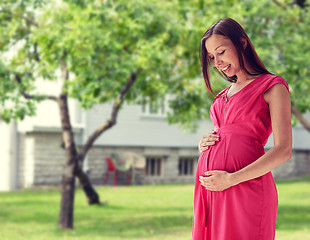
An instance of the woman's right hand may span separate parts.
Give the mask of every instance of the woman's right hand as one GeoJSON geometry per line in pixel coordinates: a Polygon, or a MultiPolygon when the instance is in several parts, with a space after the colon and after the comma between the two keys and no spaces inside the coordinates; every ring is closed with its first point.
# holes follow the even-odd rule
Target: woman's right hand
{"type": "Polygon", "coordinates": [[[200,140],[199,145],[199,151],[200,153],[208,149],[210,145],[211,146],[214,145],[216,141],[219,141],[219,136],[217,135],[215,130],[214,130],[209,133],[203,136],[204,137],[200,140]]]}

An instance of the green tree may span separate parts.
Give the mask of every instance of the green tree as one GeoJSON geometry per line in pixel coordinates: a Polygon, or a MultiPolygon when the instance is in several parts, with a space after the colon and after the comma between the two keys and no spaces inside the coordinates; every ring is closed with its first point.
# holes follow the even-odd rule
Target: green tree
{"type": "Polygon", "coordinates": [[[0,90],[1,118],[7,121],[12,119],[21,120],[27,115],[31,116],[35,115],[35,105],[41,101],[50,100],[58,104],[60,115],[66,159],[62,179],[62,194],[59,219],[59,226],[63,228],[73,228],[73,208],[75,183],[74,178],[78,177],[90,203],[99,203],[99,197],[81,167],[84,158],[96,139],[104,132],[116,124],[118,112],[124,102],[143,104],[142,99],[147,103],[162,97],[167,93],[177,95],[191,86],[190,80],[199,73],[198,58],[191,57],[193,46],[187,49],[185,42],[192,32],[177,1],[145,1],[141,0],[131,1],[124,0],[114,1],[91,0],[87,1],[39,1],[31,0],[21,1],[11,0],[2,5],[0,11],[0,50],[2,54],[0,65],[0,90]],[[77,99],[82,107],[87,109],[98,103],[114,102],[111,117],[102,124],[78,150],[74,140],[68,106],[68,98],[77,99]],[[62,79],[61,95],[44,95],[39,93],[35,84],[37,80],[54,81],[62,79]]]}

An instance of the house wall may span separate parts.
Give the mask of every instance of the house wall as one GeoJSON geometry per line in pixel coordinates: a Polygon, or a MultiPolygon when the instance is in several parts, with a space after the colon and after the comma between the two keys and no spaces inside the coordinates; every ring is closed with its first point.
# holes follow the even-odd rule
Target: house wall
{"type": "Polygon", "coordinates": [[[16,123],[12,122],[8,124],[0,120],[0,191],[16,190],[18,186],[18,155],[17,151],[18,147],[18,135],[16,131],[16,123]]]}
{"type": "MultiPolygon", "coordinates": [[[[193,183],[193,176],[179,176],[178,164],[181,157],[189,157],[196,158],[194,170],[195,169],[198,157],[197,145],[203,134],[211,131],[213,127],[211,123],[207,121],[199,123],[199,127],[196,133],[183,132],[175,125],[169,125],[163,116],[142,113],[141,106],[125,106],[120,112],[116,126],[106,132],[96,141],[85,162],[85,169],[89,169],[89,175],[93,184],[102,184],[106,168],[105,157],[113,151],[120,152],[133,151],[146,157],[162,157],[161,176],[144,176],[144,170],[138,172],[139,183],[148,184],[181,182],[186,183],[193,183]]],[[[35,185],[60,184],[62,173],[62,169],[65,159],[65,153],[60,147],[62,137],[58,123],[59,117],[56,113],[55,105],[48,106],[44,109],[50,110],[52,106],[55,108],[49,115],[47,111],[35,121],[27,120],[27,124],[20,124],[18,133],[19,137],[17,146],[19,150],[16,167],[18,174],[17,178],[19,187],[30,187],[35,185]],[[50,118],[46,123],[44,118],[50,118]]],[[[276,179],[290,178],[302,175],[310,174],[310,134],[299,125],[293,128],[293,156],[291,160],[283,164],[272,172],[276,179]]],[[[74,110],[72,116],[76,142],[78,146],[85,142],[88,136],[110,116],[111,104],[99,105],[88,111],[84,112],[73,102],[74,110]]],[[[272,147],[273,141],[272,135],[266,146],[266,150],[272,147]]],[[[309,113],[306,117],[310,118],[309,113]]]]}
{"type": "MultiPolygon", "coordinates": [[[[202,121],[198,122],[199,126],[196,133],[184,132],[176,125],[170,125],[166,120],[164,115],[155,115],[142,113],[142,107],[138,105],[125,105],[119,113],[116,126],[115,126],[107,131],[95,141],[95,145],[136,146],[165,147],[190,147],[195,148],[203,135],[207,133],[213,129],[213,126],[210,121],[202,121]]],[[[110,104],[106,104],[102,105],[97,105],[93,108],[85,113],[84,122],[86,136],[90,135],[93,131],[103,124],[110,116],[112,105],[110,104]]]]}
{"type": "Polygon", "coordinates": [[[25,147],[26,139],[26,134],[19,134],[19,146],[18,150],[19,156],[19,160],[18,177],[18,188],[24,188],[26,185],[25,179],[26,175],[25,162],[25,153],[26,145],[25,147]]]}
{"type": "Polygon", "coordinates": [[[306,150],[300,150],[297,149],[293,150],[292,158],[288,161],[282,164],[277,168],[275,168],[272,172],[275,179],[284,179],[298,177],[296,176],[310,175],[310,151],[306,150]]]}
{"type": "MultiPolygon", "coordinates": [[[[188,183],[193,184],[195,172],[191,175],[185,176],[180,176],[178,168],[179,159],[183,157],[189,157],[195,159],[194,164],[194,171],[196,168],[199,155],[197,148],[180,147],[180,148],[175,147],[115,146],[102,145],[100,146],[94,146],[89,152],[87,160],[88,162],[89,176],[92,183],[96,185],[102,185],[104,177],[107,171],[107,166],[105,159],[110,153],[115,152],[121,154],[125,152],[134,152],[145,157],[158,157],[162,159],[162,170],[160,176],[145,176],[145,169],[137,170],[136,183],[141,184],[179,183],[188,183]]],[[[20,153],[23,153],[20,159],[20,172],[19,170],[20,187],[29,187],[37,185],[60,185],[65,155],[64,150],[60,148],[61,138],[61,132],[33,132],[24,134],[20,136],[20,153]]],[[[272,171],[275,179],[282,179],[291,178],[304,175],[310,175],[310,152],[307,150],[293,150],[293,155],[291,159],[272,171]]],[[[118,178],[118,184],[126,184],[125,176],[120,174],[118,178]]],[[[112,175],[108,179],[108,184],[113,184],[112,175]]]]}
{"type": "Polygon", "coordinates": [[[63,165],[65,158],[65,154],[64,149],[60,148],[61,140],[61,134],[48,132],[47,133],[41,132],[33,132],[31,133],[26,133],[21,135],[20,153],[22,153],[21,158],[21,164],[19,181],[20,187],[31,187],[35,185],[59,185],[61,181],[61,177],[62,173],[63,165]]]}
{"type": "MultiPolygon", "coordinates": [[[[45,132],[33,132],[20,135],[20,153],[22,153],[20,164],[19,179],[19,188],[30,187],[38,185],[60,185],[65,157],[65,151],[60,147],[61,139],[61,133],[45,132]]],[[[87,159],[89,172],[88,172],[91,182],[96,185],[101,185],[107,170],[107,166],[105,159],[110,153],[115,152],[121,154],[125,152],[133,152],[146,157],[153,156],[162,158],[162,170],[160,176],[145,176],[145,169],[136,169],[136,184],[143,184],[172,183],[192,183],[194,174],[189,176],[178,176],[178,162],[180,157],[192,157],[198,160],[198,153],[196,149],[188,148],[142,147],[123,146],[121,147],[113,146],[95,146],[89,151],[87,159]]],[[[120,184],[126,184],[125,179],[119,179],[120,184]]],[[[112,184],[111,178],[108,184],[112,184]]],[[[195,161],[194,170],[197,162],[195,161]]]]}
{"type": "Polygon", "coordinates": [[[190,148],[182,148],[148,147],[129,147],[131,146],[124,147],[102,146],[100,147],[96,146],[90,150],[88,158],[88,162],[90,171],[89,175],[92,183],[97,184],[102,184],[105,174],[107,171],[107,165],[105,159],[110,153],[115,152],[121,154],[125,152],[133,152],[141,155],[146,158],[151,157],[156,157],[161,158],[162,162],[161,171],[161,176],[146,176],[144,169],[138,173],[140,174],[139,178],[141,179],[141,174],[143,179],[143,180],[138,183],[147,184],[172,183],[193,183],[195,170],[192,175],[184,176],[179,176],[178,166],[180,157],[190,157],[195,159],[194,164],[194,171],[197,165],[198,157],[198,153],[196,149],[190,148]]]}

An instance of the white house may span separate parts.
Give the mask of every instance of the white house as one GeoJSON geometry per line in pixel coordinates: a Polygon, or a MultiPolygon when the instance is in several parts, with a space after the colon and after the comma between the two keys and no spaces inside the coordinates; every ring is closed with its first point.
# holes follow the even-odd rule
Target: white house
{"type": "MultiPolygon", "coordinates": [[[[168,183],[179,182],[193,183],[196,165],[199,155],[197,145],[203,134],[210,131],[214,128],[210,122],[201,122],[198,130],[195,134],[185,133],[175,125],[169,125],[164,117],[164,112],[159,109],[157,113],[152,112],[149,107],[142,107],[138,105],[125,105],[119,114],[116,126],[104,133],[95,143],[84,163],[84,169],[88,170],[91,181],[95,184],[102,184],[103,179],[106,168],[105,157],[112,152],[122,152],[129,151],[138,153],[146,158],[146,168],[142,172],[144,176],[144,183],[168,183]]],[[[61,148],[61,133],[58,106],[53,102],[46,101],[39,105],[36,117],[26,118],[23,122],[7,124],[0,122],[0,139],[1,143],[0,156],[0,190],[11,190],[38,185],[60,184],[64,159],[64,152],[61,148]]],[[[293,158],[272,172],[276,178],[287,178],[301,175],[310,174],[310,133],[306,131],[300,126],[294,126],[293,131],[293,158]]],[[[70,101],[71,117],[76,139],[77,145],[84,143],[88,136],[109,117],[112,108],[111,104],[98,105],[87,111],[82,111],[74,100],[70,101]]],[[[266,146],[266,150],[272,147],[272,135],[266,146]]],[[[306,116],[310,120],[310,113],[306,116]]]]}

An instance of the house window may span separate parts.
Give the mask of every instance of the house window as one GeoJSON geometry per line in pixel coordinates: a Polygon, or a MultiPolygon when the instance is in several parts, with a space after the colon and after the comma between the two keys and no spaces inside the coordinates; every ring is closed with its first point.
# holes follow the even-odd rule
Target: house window
{"type": "Polygon", "coordinates": [[[160,157],[149,157],[146,159],[146,163],[145,174],[147,176],[161,176],[161,172],[162,160],[160,157]]]}
{"type": "Polygon", "coordinates": [[[165,116],[166,114],[167,104],[164,98],[162,98],[154,102],[147,102],[144,100],[143,99],[144,104],[142,104],[142,113],[143,115],[152,116],[165,116]]]}
{"type": "Polygon", "coordinates": [[[179,171],[179,175],[184,176],[192,176],[194,173],[194,164],[195,158],[189,157],[183,157],[179,159],[179,163],[178,167],[179,171]]]}

